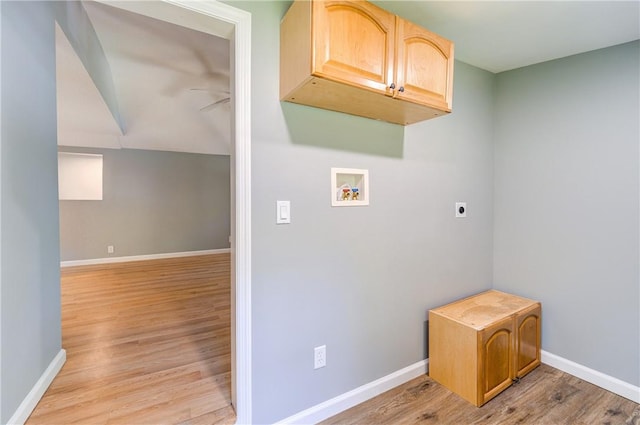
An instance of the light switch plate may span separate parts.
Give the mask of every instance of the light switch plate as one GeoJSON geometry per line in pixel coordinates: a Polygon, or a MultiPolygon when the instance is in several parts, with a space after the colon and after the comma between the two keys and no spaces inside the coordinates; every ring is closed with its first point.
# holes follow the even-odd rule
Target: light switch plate
{"type": "Polygon", "coordinates": [[[289,224],[291,219],[290,208],[290,201],[277,201],[276,224],[289,224]]]}

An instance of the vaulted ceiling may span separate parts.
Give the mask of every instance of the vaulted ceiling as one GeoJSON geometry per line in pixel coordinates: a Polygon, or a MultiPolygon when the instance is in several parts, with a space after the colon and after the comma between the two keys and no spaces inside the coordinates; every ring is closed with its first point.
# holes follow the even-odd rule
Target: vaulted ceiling
{"type": "MultiPolygon", "coordinates": [[[[229,154],[230,138],[230,46],[227,40],[94,2],[82,2],[104,51],[112,76],[124,130],[118,124],[65,35],[60,30],[57,36],[59,141],[60,145],[164,150],[214,154],[229,154]]],[[[375,4],[455,41],[456,59],[495,73],[639,39],[640,35],[640,1],[377,1],[373,0],[375,4]]]]}
{"type": "Polygon", "coordinates": [[[85,1],[84,6],[101,44],[109,65],[123,122],[124,132],[119,128],[85,68],[62,30],[57,31],[57,62],[59,145],[92,147],[146,149],[228,155],[230,143],[230,74],[230,48],[228,40],[101,4],[85,1]]]}

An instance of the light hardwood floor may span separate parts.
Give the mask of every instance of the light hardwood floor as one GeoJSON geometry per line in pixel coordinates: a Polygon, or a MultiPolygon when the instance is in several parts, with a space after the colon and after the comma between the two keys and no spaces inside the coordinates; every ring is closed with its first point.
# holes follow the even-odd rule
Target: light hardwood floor
{"type": "Polygon", "coordinates": [[[520,424],[543,425],[640,425],[640,408],[637,404],[549,366],[543,364],[492,400],[478,408],[453,393],[427,376],[419,377],[324,421],[321,425],[360,425],[391,424],[395,425],[414,424],[463,425],[479,424],[486,425],[511,425],[520,424]]]}
{"type": "MultiPolygon", "coordinates": [[[[235,414],[230,404],[230,261],[228,253],[208,256],[67,268],[62,271],[62,319],[63,346],[67,351],[67,362],[28,420],[27,425],[48,424],[169,424],[198,425],[235,423],[235,414]]],[[[640,425],[640,407],[636,404],[546,365],[542,365],[480,409],[473,406],[426,376],[422,376],[325,421],[325,425],[479,424],[588,425],[640,425]]]]}
{"type": "Polygon", "coordinates": [[[230,398],[230,254],[213,255],[91,266],[70,267],[62,270],[62,345],[67,351],[67,361],[28,420],[27,425],[48,424],[210,424],[235,423],[235,417],[230,398]]]}

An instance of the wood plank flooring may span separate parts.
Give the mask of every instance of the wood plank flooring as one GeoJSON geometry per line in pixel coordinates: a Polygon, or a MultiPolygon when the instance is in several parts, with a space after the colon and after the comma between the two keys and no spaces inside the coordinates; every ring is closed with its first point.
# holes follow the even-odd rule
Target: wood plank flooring
{"type": "MultiPolygon", "coordinates": [[[[209,425],[235,423],[235,414],[230,404],[230,262],[228,253],[205,256],[68,268],[62,269],[62,324],[63,346],[67,351],[67,362],[28,420],[27,425],[84,424],[88,425],[149,424],[209,425]]],[[[472,424],[495,425],[525,424],[546,425],[575,424],[640,425],[640,408],[637,404],[546,365],[542,365],[480,409],[476,408],[428,377],[422,376],[325,421],[324,425],[426,424],[463,425],[472,424]]]]}
{"type": "Polygon", "coordinates": [[[230,394],[230,260],[229,253],[202,256],[64,268],[61,273],[62,309],[62,345],[67,351],[67,361],[28,420],[26,425],[85,424],[176,424],[189,425],[212,424],[233,424],[235,420],[230,394]]]}
{"type": "Polygon", "coordinates": [[[479,424],[486,425],[510,425],[521,424],[544,425],[640,425],[640,408],[637,404],[549,366],[543,364],[482,407],[477,408],[425,375],[417,378],[324,421],[322,425],[360,425],[391,424],[395,425],[414,424],[463,425],[479,424]]]}

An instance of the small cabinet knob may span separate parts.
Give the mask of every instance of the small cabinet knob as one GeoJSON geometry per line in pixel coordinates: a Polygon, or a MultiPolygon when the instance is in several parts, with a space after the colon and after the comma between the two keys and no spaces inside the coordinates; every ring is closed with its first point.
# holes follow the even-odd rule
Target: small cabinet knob
{"type": "Polygon", "coordinates": [[[397,90],[400,92],[404,92],[405,90],[403,86],[402,86],[397,90]]]}
{"type": "Polygon", "coordinates": [[[392,84],[388,87],[393,90],[396,88],[395,83],[390,83],[392,84]]]}

